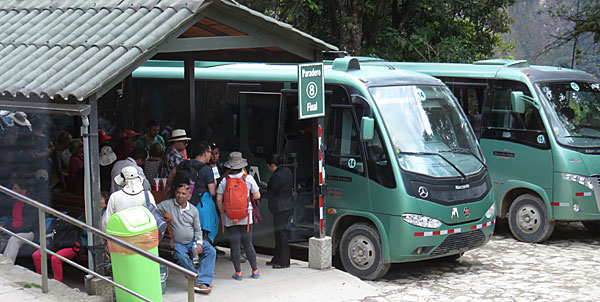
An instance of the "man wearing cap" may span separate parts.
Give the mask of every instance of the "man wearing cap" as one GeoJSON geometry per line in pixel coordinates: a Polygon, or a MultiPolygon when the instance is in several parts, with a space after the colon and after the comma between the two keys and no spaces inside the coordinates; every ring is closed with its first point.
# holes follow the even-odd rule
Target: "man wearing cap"
{"type": "Polygon", "coordinates": [[[122,169],[129,166],[135,168],[137,171],[137,175],[139,175],[142,180],[142,185],[145,190],[150,190],[150,184],[146,178],[143,171],[142,166],[147,156],[147,152],[142,149],[135,149],[131,156],[126,158],[126,159],[115,162],[111,171],[111,176],[112,180],[110,192],[112,193],[122,188],[122,186],[116,181],[116,177],[121,173],[122,169]]]}
{"type": "MultiPolygon", "coordinates": [[[[123,210],[133,207],[141,206],[145,206],[145,198],[144,190],[149,190],[149,186],[145,189],[144,182],[144,178],[138,174],[138,168],[131,166],[126,166],[114,177],[114,181],[121,189],[111,194],[108,201],[106,211],[103,217],[102,224],[102,229],[106,230],[106,224],[112,215],[123,210]]],[[[152,194],[148,194],[148,196],[150,203],[155,204],[152,194]]]]}
{"type": "Polygon", "coordinates": [[[131,155],[135,148],[136,137],[140,134],[130,129],[126,129],[128,130],[124,130],[121,136],[121,141],[119,141],[115,147],[115,151],[118,160],[122,160],[126,158],[131,155]]]}
{"type": "Polygon", "coordinates": [[[160,127],[157,121],[153,120],[148,120],[146,123],[146,134],[138,139],[136,143],[136,148],[143,148],[148,151],[153,143],[159,143],[163,146],[163,150],[166,146],[163,137],[159,135],[160,127]]]}
{"type": "Polygon", "coordinates": [[[171,144],[167,153],[165,162],[166,168],[166,174],[168,175],[171,171],[174,168],[186,159],[186,148],[191,138],[187,137],[185,129],[176,129],[172,131],[171,138],[169,141],[171,144]]]}

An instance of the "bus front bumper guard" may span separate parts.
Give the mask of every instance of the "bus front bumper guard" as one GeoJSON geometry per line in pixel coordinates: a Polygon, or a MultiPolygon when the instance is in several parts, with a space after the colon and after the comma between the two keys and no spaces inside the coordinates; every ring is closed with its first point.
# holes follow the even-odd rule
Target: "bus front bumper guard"
{"type": "Polygon", "coordinates": [[[450,234],[466,232],[474,230],[480,229],[494,225],[496,221],[496,219],[491,220],[491,221],[481,224],[474,225],[469,227],[466,227],[451,229],[435,231],[423,232],[414,232],[414,237],[425,237],[441,235],[446,235],[450,234]]]}

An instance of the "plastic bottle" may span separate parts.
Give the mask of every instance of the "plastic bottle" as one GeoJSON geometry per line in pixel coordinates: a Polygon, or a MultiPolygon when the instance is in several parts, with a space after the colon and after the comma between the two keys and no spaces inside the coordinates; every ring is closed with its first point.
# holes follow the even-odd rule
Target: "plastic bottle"
{"type": "Polygon", "coordinates": [[[193,255],[192,259],[193,263],[194,266],[198,265],[199,261],[199,257],[197,253],[196,254],[197,248],[197,244],[195,241],[193,245],[193,249],[192,253],[193,255]]]}

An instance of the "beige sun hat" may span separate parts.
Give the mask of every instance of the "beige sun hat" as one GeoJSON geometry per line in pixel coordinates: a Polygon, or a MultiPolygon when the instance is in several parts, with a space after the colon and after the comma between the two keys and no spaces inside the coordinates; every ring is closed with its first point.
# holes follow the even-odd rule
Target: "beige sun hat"
{"type": "Polygon", "coordinates": [[[12,119],[15,123],[21,126],[28,127],[32,126],[31,125],[31,124],[27,118],[27,114],[26,113],[21,111],[16,111],[18,112],[13,112],[9,114],[8,113],[8,117],[12,119]]]}
{"type": "Polygon", "coordinates": [[[242,153],[240,152],[235,151],[230,153],[228,157],[228,161],[224,164],[225,167],[231,169],[241,169],[247,166],[247,161],[246,159],[242,157],[242,153]]]}
{"type": "Polygon", "coordinates": [[[136,167],[130,166],[125,166],[121,171],[121,173],[115,176],[114,180],[116,184],[123,187],[123,191],[128,194],[132,195],[137,194],[143,191],[143,181],[142,177],[138,173],[136,167]]]}
{"type": "Polygon", "coordinates": [[[99,164],[102,166],[107,166],[111,164],[116,161],[117,157],[113,150],[110,146],[106,145],[108,146],[103,146],[100,151],[99,158],[99,164]]]}
{"type": "Polygon", "coordinates": [[[170,142],[179,141],[188,141],[192,139],[188,137],[187,136],[186,131],[183,129],[176,129],[172,131],[171,136],[170,142]]]}

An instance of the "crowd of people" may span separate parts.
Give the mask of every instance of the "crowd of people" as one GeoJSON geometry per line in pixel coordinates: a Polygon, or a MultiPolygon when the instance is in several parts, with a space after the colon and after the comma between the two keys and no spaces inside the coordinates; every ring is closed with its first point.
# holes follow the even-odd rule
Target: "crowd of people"
{"type": "MultiPolygon", "coordinates": [[[[206,294],[211,293],[217,250],[214,245],[220,227],[228,235],[234,272],[232,278],[243,281],[242,264],[247,258],[251,267],[251,278],[259,278],[260,274],[252,241],[252,226],[260,221],[258,201],[261,197],[257,181],[246,172],[247,161],[239,151],[230,152],[226,162],[219,161],[220,151],[216,144],[196,143],[188,156],[188,145],[191,140],[184,129],[174,129],[166,139],[159,134],[160,126],[155,120],[146,122],[146,133],[142,135],[132,130],[124,130],[115,146],[111,144],[112,137],[103,130],[98,130],[100,176],[103,208],[102,226],[104,230],[112,215],[131,207],[144,206],[147,200],[158,207],[165,221],[171,226],[173,243],[172,248],[173,255],[178,264],[199,274],[195,287],[196,292],[206,294]],[[150,192],[155,178],[167,179],[166,200],[155,200],[150,192]],[[193,262],[194,255],[199,255],[199,265],[193,262]]],[[[2,141],[5,151],[0,156],[3,163],[17,165],[11,169],[3,169],[2,183],[19,193],[45,203],[49,202],[48,192],[56,191],[82,195],[84,161],[82,140],[62,130],[56,137],[56,144],[50,142],[45,135],[43,120],[29,122],[25,113],[17,112],[2,116],[2,141]],[[21,148],[15,148],[18,141],[21,148]]],[[[278,154],[268,160],[267,168],[274,173],[266,187],[269,200],[269,210],[274,214],[275,256],[267,264],[277,269],[289,267],[290,259],[286,225],[292,213],[292,178],[290,170],[282,166],[278,154]]],[[[0,208],[0,224],[25,239],[39,242],[38,213],[36,208],[20,201],[13,200],[0,208]]],[[[0,234],[0,252],[15,262],[23,243],[19,238],[0,234]]],[[[55,252],[71,260],[85,250],[85,234],[80,233],[78,238],[55,252]]],[[[62,281],[62,260],[50,256],[55,279],[62,281]]],[[[30,253],[39,274],[41,258],[39,251],[30,253]]]]}

